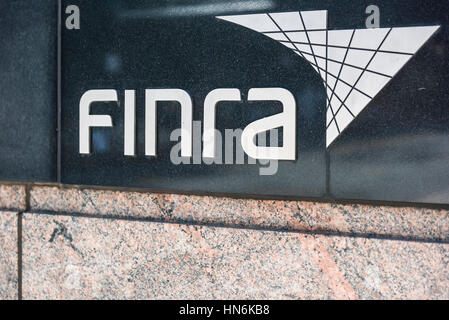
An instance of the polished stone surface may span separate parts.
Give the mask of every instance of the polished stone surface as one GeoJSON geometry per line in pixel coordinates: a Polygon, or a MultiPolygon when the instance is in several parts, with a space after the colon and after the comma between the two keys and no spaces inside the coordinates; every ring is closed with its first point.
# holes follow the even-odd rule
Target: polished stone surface
{"type": "Polygon", "coordinates": [[[278,232],[192,226],[173,224],[47,215],[24,214],[23,294],[25,299],[90,299],[94,298],[117,299],[282,299],[449,299],[449,245],[445,244],[394,241],[360,238],[317,236],[278,232]]]}
{"type": "Polygon", "coordinates": [[[29,1],[23,0],[11,1],[0,1],[0,32],[1,36],[0,57],[0,181],[56,181],[57,167],[56,159],[57,111],[57,1],[51,0],[29,1]]]}
{"type": "MultiPolygon", "coordinates": [[[[324,87],[312,67],[301,61],[296,54],[268,38],[264,38],[254,32],[217,20],[212,13],[221,6],[227,12],[240,12],[246,5],[240,2],[229,6],[217,0],[209,0],[199,4],[195,1],[185,1],[180,5],[159,1],[102,1],[101,5],[90,1],[73,1],[63,1],[63,5],[77,4],[83,12],[83,24],[79,30],[63,30],[63,58],[62,73],[63,88],[62,121],[62,183],[74,184],[131,187],[140,187],[156,190],[239,193],[244,194],[323,196],[326,191],[325,130],[325,111],[319,108],[326,103],[324,87]],[[216,127],[225,139],[225,129],[242,129],[255,120],[281,112],[280,102],[247,102],[248,89],[263,87],[282,87],[290,90],[301,107],[297,111],[297,161],[281,161],[276,176],[259,176],[260,165],[239,164],[215,164],[174,165],[170,159],[171,150],[178,143],[169,140],[171,132],[179,127],[180,115],[178,103],[165,102],[158,104],[157,133],[157,157],[144,157],[145,107],[144,96],[146,88],[178,88],[186,90],[193,99],[193,121],[203,120],[203,106],[206,95],[215,88],[239,88],[242,94],[242,102],[224,102],[217,108],[216,127]],[[92,107],[92,114],[110,114],[115,128],[93,128],[92,133],[92,154],[79,155],[79,137],[78,118],[80,98],[88,89],[109,88],[118,90],[119,103],[95,103],[92,107]],[[124,101],[124,89],[136,89],[137,143],[137,157],[123,156],[124,101]],[[190,14],[192,6],[194,11],[210,8],[211,12],[190,14]],[[176,10],[180,15],[162,15],[176,10]]],[[[201,157],[201,128],[194,137],[194,152],[201,157]]],[[[268,8],[276,8],[274,1],[268,8]]],[[[223,141],[223,163],[225,150],[223,141]]]]}
{"type": "Polygon", "coordinates": [[[10,185],[0,184],[0,209],[6,209],[25,210],[26,206],[26,194],[24,185],[10,185]]]}
{"type": "Polygon", "coordinates": [[[30,193],[30,204],[33,211],[47,211],[115,217],[124,217],[143,218],[174,222],[191,222],[218,225],[294,230],[299,231],[380,236],[395,238],[433,240],[449,242],[449,210],[424,208],[376,206],[370,205],[326,203],[295,201],[271,201],[178,195],[174,194],[162,194],[54,187],[34,186],[30,193]]]}
{"type": "Polygon", "coordinates": [[[334,198],[393,201],[421,203],[449,203],[449,176],[448,172],[449,142],[449,109],[447,101],[449,100],[449,61],[447,57],[449,53],[448,2],[434,0],[430,1],[390,0],[388,5],[381,1],[376,2],[381,11],[381,26],[442,25],[441,29],[421,49],[335,142],[329,149],[329,195],[334,198]]]}
{"type": "Polygon", "coordinates": [[[17,213],[4,211],[0,211],[0,300],[14,300],[18,298],[18,271],[17,264],[18,260],[17,233],[17,213]]]}
{"type": "MultiPolygon", "coordinates": [[[[308,63],[288,48],[257,32],[216,18],[221,15],[273,12],[328,10],[329,30],[365,29],[367,4],[350,0],[336,2],[309,0],[294,0],[228,3],[216,0],[206,0],[200,5],[193,0],[177,4],[160,1],[102,1],[101,5],[85,0],[63,1],[63,6],[76,3],[83,13],[81,30],[62,30],[63,43],[62,90],[62,182],[72,184],[146,188],[152,191],[211,193],[296,197],[315,197],[447,204],[449,199],[448,150],[449,121],[447,103],[449,96],[448,85],[448,3],[438,0],[379,0],[381,28],[442,25],[439,30],[330,146],[326,149],[326,93],[319,76],[308,63]],[[194,102],[193,119],[202,121],[204,97],[214,88],[240,88],[245,99],[249,88],[284,87],[292,92],[297,101],[297,161],[281,161],[276,175],[260,177],[258,165],[175,165],[170,162],[170,151],[177,142],[169,140],[170,133],[180,125],[179,105],[165,101],[158,108],[158,156],[154,158],[144,157],[144,89],[149,88],[180,88],[189,92],[194,102]],[[92,132],[92,155],[79,155],[78,111],[82,93],[95,88],[114,89],[118,91],[119,103],[95,103],[91,113],[111,115],[115,128],[95,128],[92,132]],[[123,156],[124,89],[136,89],[137,119],[137,157],[123,156]]],[[[254,120],[279,112],[279,106],[274,103],[239,103],[225,102],[217,114],[217,127],[223,135],[224,129],[243,128],[254,120]]],[[[202,141],[199,136],[194,138],[200,147],[202,141]]]]}

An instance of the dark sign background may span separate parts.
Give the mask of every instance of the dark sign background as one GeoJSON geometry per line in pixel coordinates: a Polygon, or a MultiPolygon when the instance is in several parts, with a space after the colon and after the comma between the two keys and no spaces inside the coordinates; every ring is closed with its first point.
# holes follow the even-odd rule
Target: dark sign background
{"type": "Polygon", "coordinates": [[[449,203],[449,116],[447,75],[449,4],[444,1],[376,1],[381,11],[381,27],[393,27],[442,24],[441,29],[370,104],[335,142],[326,151],[326,94],[320,78],[307,62],[282,45],[256,32],[215,18],[219,15],[328,9],[329,29],[365,28],[365,9],[372,1],[262,1],[79,1],[63,1],[63,10],[68,5],[78,5],[81,12],[81,30],[62,29],[62,143],[61,182],[71,184],[134,187],[155,190],[203,193],[212,192],[251,195],[297,197],[317,197],[410,202],[449,203]],[[242,128],[257,119],[280,112],[280,106],[275,103],[245,103],[249,88],[284,87],[294,94],[297,104],[297,161],[279,161],[278,174],[271,176],[259,176],[259,165],[172,165],[169,152],[175,143],[169,140],[170,132],[180,126],[180,109],[176,103],[158,103],[158,157],[154,158],[144,157],[144,89],[149,88],[179,88],[188,91],[194,102],[194,120],[202,120],[204,97],[215,88],[239,88],[243,95],[243,103],[222,103],[217,109],[217,128],[224,134],[224,129],[242,128]],[[92,129],[92,155],[80,155],[78,142],[79,102],[83,93],[91,89],[114,89],[118,91],[120,103],[93,104],[92,113],[111,115],[115,127],[92,129]],[[136,89],[137,125],[137,157],[123,156],[123,102],[125,89],[136,89]]]}
{"type": "Polygon", "coordinates": [[[47,182],[56,181],[57,165],[57,107],[57,49],[58,5],[56,1],[49,0],[33,1],[20,0],[12,1],[0,1],[0,33],[1,37],[0,52],[0,181],[42,181],[47,182]]]}

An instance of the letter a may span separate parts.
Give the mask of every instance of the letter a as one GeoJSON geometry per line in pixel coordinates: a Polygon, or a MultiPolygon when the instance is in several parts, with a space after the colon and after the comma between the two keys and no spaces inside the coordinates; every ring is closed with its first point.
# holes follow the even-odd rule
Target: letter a
{"type": "Polygon", "coordinates": [[[296,160],[296,104],[295,99],[291,92],[282,88],[257,88],[249,90],[248,97],[248,101],[278,101],[282,103],[284,112],[258,120],[248,125],[243,131],[241,139],[242,146],[245,152],[253,159],[274,160],[296,160]],[[283,127],[283,147],[258,147],[255,143],[255,139],[257,134],[283,127]]]}

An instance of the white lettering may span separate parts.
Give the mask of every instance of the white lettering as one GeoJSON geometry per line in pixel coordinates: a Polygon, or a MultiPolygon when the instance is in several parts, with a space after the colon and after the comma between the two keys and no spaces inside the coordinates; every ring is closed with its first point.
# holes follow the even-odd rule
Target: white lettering
{"type": "Polygon", "coordinates": [[[275,115],[258,120],[248,125],[243,131],[241,139],[242,146],[245,152],[251,157],[255,159],[274,160],[296,160],[296,104],[295,99],[291,92],[282,88],[258,88],[249,90],[248,97],[248,101],[280,101],[283,106],[283,112],[275,115]],[[283,147],[260,147],[255,144],[255,139],[257,134],[271,130],[272,129],[283,127],[283,147]]]}
{"type": "Polygon", "coordinates": [[[79,107],[80,111],[79,118],[79,146],[80,154],[90,154],[91,150],[91,144],[90,127],[113,127],[111,116],[107,115],[90,115],[90,107],[93,102],[108,102],[113,101],[117,102],[118,100],[117,92],[114,90],[90,90],[85,92],[81,98],[79,107]]]}

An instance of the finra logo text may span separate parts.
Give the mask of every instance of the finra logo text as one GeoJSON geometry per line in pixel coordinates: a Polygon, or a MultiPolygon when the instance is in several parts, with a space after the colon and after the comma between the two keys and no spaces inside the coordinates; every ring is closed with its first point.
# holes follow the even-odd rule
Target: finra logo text
{"type": "MultiPolygon", "coordinates": [[[[277,101],[281,103],[283,108],[282,112],[250,123],[243,131],[241,137],[241,145],[246,154],[253,159],[274,160],[296,160],[296,103],[293,94],[285,88],[251,88],[248,93],[248,101],[277,101]],[[283,128],[283,147],[267,147],[255,145],[256,135],[281,127],[283,128]]],[[[179,89],[145,89],[145,156],[156,156],[157,126],[157,114],[156,110],[158,102],[169,101],[179,102],[181,111],[181,157],[192,157],[193,123],[193,106],[191,97],[186,91],[179,89]]],[[[82,95],[79,106],[79,154],[91,154],[91,128],[98,127],[113,127],[111,115],[90,115],[90,107],[92,103],[105,102],[118,102],[118,94],[116,90],[110,89],[102,89],[98,90],[89,90],[82,95]]],[[[215,134],[216,107],[219,102],[228,101],[242,101],[240,89],[215,89],[208,94],[204,101],[203,140],[203,147],[202,154],[203,158],[215,158],[215,134]]],[[[124,109],[124,156],[136,156],[136,107],[135,90],[125,90],[124,109]]]]}

